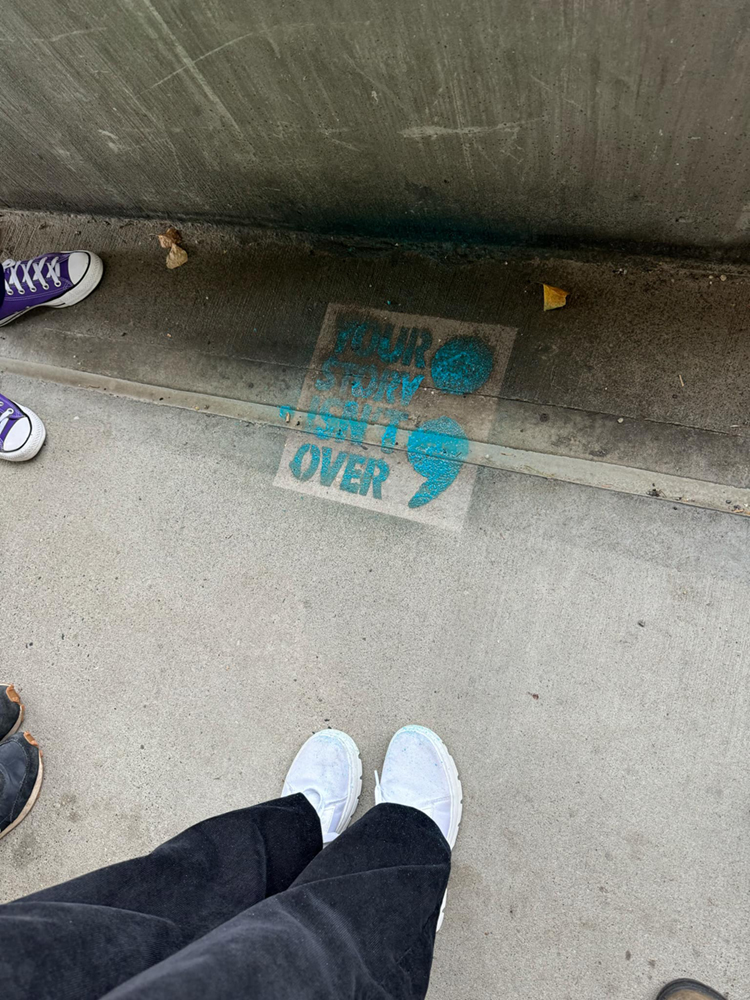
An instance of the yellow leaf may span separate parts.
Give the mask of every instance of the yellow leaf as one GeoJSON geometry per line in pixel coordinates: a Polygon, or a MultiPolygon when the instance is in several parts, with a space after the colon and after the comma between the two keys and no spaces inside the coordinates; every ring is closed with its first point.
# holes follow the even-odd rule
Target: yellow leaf
{"type": "Polygon", "coordinates": [[[544,296],[544,311],[560,308],[565,306],[567,298],[569,293],[559,288],[545,284],[543,284],[544,296]]]}
{"type": "Polygon", "coordinates": [[[168,269],[173,269],[182,265],[188,260],[188,254],[184,249],[174,244],[170,249],[169,253],[166,260],[166,265],[168,269]]]}

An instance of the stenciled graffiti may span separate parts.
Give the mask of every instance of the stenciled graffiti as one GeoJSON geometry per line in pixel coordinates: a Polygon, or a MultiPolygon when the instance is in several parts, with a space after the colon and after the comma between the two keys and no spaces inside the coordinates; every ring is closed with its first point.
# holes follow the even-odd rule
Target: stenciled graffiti
{"type": "MultiPolygon", "coordinates": [[[[297,407],[281,407],[281,415],[302,434],[286,447],[276,482],[291,489],[295,483],[306,492],[333,491],[338,499],[408,516],[429,507],[459,480],[470,452],[470,443],[488,432],[495,408],[497,391],[516,331],[503,327],[331,305],[297,407]]],[[[469,499],[465,487],[460,503],[464,512],[469,499]]],[[[467,482],[470,493],[474,471],[467,482]]]]}
{"type": "MultiPolygon", "coordinates": [[[[368,423],[385,425],[379,445],[384,456],[393,453],[397,430],[409,425],[411,404],[429,369],[433,386],[439,391],[462,396],[480,389],[491,375],[493,360],[491,348],[476,336],[453,337],[432,353],[433,336],[429,328],[397,328],[391,323],[383,324],[372,320],[353,320],[340,327],[332,354],[324,360],[305,418],[304,429],[322,440],[347,440],[353,445],[362,445],[368,423]]],[[[425,480],[408,502],[413,509],[429,503],[454,482],[468,453],[468,437],[459,423],[449,416],[440,416],[417,425],[409,435],[407,453],[410,464],[425,480]]],[[[338,485],[342,490],[382,498],[382,487],[391,471],[387,461],[340,450],[334,457],[333,450],[303,443],[289,464],[293,476],[302,482],[319,473],[321,485],[332,486],[343,467],[344,473],[338,485]]]]}

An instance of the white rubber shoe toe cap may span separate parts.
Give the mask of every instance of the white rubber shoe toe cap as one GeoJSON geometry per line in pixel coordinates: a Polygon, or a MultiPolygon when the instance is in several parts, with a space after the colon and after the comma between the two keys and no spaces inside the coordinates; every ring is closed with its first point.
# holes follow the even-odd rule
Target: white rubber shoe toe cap
{"type": "Polygon", "coordinates": [[[64,308],[76,304],[86,298],[99,284],[102,278],[104,269],[102,260],[95,253],[88,251],[75,251],[68,254],[68,272],[72,285],[65,293],[47,304],[54,308],[64,308]]]}
{"type": "Polygon", "coordinates": [[[91,256],[88,252],[82,251],[77,251],[71,253],[68,259],[68,270],[71,281],[77,285],[81,280],[89,269],[91,256]]]}
{"type": "Polygon", "coordinates": [[[35,457],[44,443],[46,436],[46,432],[43,422],[34,412],[26,407],[18,407],[26,419],[17,419],[2,444],[0,444],[0,460],[15,462],[23,462],[35,457]]]}

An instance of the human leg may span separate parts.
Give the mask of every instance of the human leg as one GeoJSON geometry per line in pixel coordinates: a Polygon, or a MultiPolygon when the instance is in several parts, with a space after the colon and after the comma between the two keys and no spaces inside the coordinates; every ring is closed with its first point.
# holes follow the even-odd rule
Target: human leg
{"type": "Polygon", "coordinates": [[[255,905],[174,955],[114,990],[106,1000],[223,1000],[233,996],[279,1000],[423,1000],[428,986],[435,937],[450,870],[451,841],[455,841],[461,809],[461,788],[453,762],[439,738],[421,727],[408,727],[393,738],[379,787],[379,804],[312,861],[288,890],[255,905]]]}
{"type": "Polygon", "coordinates": [[[288,888],[321,849],[324,838],[348,825],[359,795],[358,753],[327,730],[324,736],[305,745],[326,743],[319,760],[344,784],[344,809],[329,810],[325,783],[320,783],[315,807],[295,786],[312,794],[311,777],[302,771],[310,755],[299,754],[285,784],[286,797],[203,821],[163,845],[150,854],[95,871],[0,908],[0,974],[4,1000],[33,997],[37,1000],[92,1000],[168,956],[267,897],[288,888]],[[321,828],[321,815],[329,826],[321,828]]]}

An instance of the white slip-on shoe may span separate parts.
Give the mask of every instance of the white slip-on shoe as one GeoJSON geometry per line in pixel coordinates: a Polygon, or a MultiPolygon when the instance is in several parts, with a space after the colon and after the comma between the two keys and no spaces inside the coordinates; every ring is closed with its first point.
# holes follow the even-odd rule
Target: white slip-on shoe
{"type": "MultiPolygon", "coordinates": [[[[443,741],[430,729],[417,725],[409,725],[398,731],[391,740],[384,762],[381,777],[376,773],[375,804],[388,803],[407,805],[424,812],[436,823],[452,850],[455,845],[462,814],[462,788],[455,763],[443,741]]],[[[446,898],[444,898],[438,923],[438,930],[443,921],[446,898]]]]}
{"type": "Polygon", "coordinates": [[[357,745],[346,733],[332,729],[325,729],[311,736],[299,751],[287,775],[282,792],[282,797],[298,793],[304,794],[316,810],[320,818],[324,845],[329,843],[347,828],[358,804],[362,785],[362,765],[357,745]]]}

